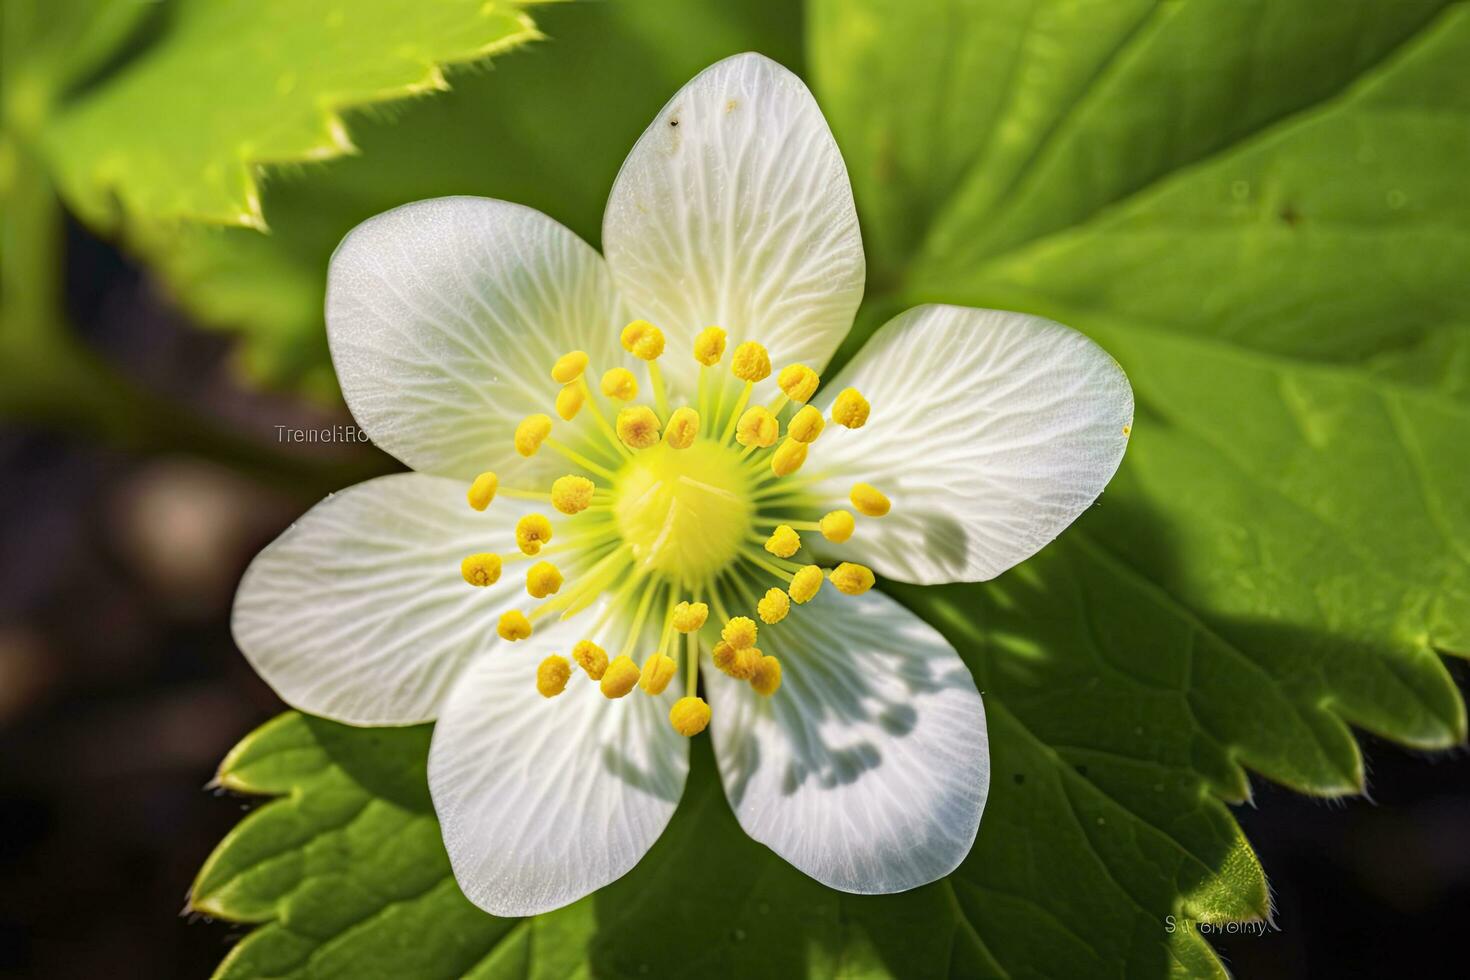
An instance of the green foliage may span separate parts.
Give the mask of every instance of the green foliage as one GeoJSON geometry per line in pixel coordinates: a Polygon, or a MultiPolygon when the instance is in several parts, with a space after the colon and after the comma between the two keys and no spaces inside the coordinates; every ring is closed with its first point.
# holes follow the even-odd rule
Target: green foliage
{"type": "Polygon", "coordinates": [[[443,65],[475,61],[538,36],[515,0],[459,0],[429,4],[408,0],[375,0],[325,5],[276,0],[176,0],[168,10],[159,36],[104,84],[84,94],[52,125],[48,145],[70,205],[94,224],[111,225],[114,207],[144,223],[187,219],[264,228],[255,170],[259,165],[329,159],[355,150],[341,115],[343,109],[444,90],[443,65]]]}
{"type": "MultiPolygon", "coordinates": [[[[1439,654],[1470,654],[1470,512],[1462,463],[1470,435],[1470,207],[1460,190],[1470,92],[1459,80],[1470,49],[1470,9],[1455,3],[1374,4],[1244,2],[944,4],[936,0],[814,0],[808,16],[810,76],[844,151],[856,189],[870,262],[870,297],[847,353],[889,312],[917,302],[943,301],[1041,312],[1094,335],[1128,370],[1139,400],[1133,446],[1100,505],[1039,556],[990,584],[891,590],[955,642],[987,695],[994,785],[974,852],[950,879],[901,896],[862,898],[825,891],[740,834],[698,739],[693,779],[669,833],[627,878],[568,909],[512,924],[470,910],[453,886],[422,787],[426,731],[355,731],[289,715],[246,741],[221,773],[229,787],[288,795],[247,818],[201,873],[195,904],[224,917],[264,923],[226,961],[229,977],[364,973],[698,975],[1223,975],[1198,932],[1164,930],[1166,915],[1212,922],[1268,916],[1265,877],[1225,804],[1250,798],[1248,769],[1304,792],[1332,797],[1364,788],[1364,763],[1349,724],[1422,749],[1463,743],[1466,711],[1439,654]]],[[[672,4],[544,10],[552,44],[520,53],[448,97],[360,131],[365,155],[274,186],[265,206],[276,236],[230,230],[154,243],[182,295],[217,321],[247,326],[279,375],[320,365],[320,275],[334,241],[357,219],[407,199],[449,192],[485,193],[538,205],[595,242],[602,201],[624,151],[663,99],[700,66],[741,47],[760,47],[761,22],[672,4]],[[251,296],[279,283],[273,308],[251,296]]]]}

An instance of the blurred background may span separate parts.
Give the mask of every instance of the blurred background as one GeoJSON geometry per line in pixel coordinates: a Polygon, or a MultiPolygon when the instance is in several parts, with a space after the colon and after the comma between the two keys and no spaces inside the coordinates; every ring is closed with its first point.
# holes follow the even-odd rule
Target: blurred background
{"type": "MultiPolygon", "coordinates": [[[[655,34],[680,35],[675,3],[637,5],[617,15],[546,7],[535,18],[552,42],[453,77],[454,92],[353,117],[361,157],[271,173],[264,198],[283,278],[262,258],[260,280],[216,309],[189,300],[190,283],[252,259],[254,229],[207,232],[167,278],[139,259],[137,243],[69,213],[58,214],[46,277],[64,313],[66,361],[52,387],[47,361],[30,366],[31,384],[66,402],[60,411],[35,394],[0,400],[0,974],[1,976],[194,978],[208,974],[244,929],[183,915],[186,892],[199,865],[253,802],[208,789],[216,764],[239,737],[283,708],[236,651],[227,626],[234,585],[252,555],[321,495],[395,464],[365,444],[284,444],[277,427],[321,429],[351,423],[321,371],[319,306],[289,303],[291,290],[317,290],[331,245],[356,221],[396,203],[442,193],[493,194],[541,207],[596,244],[600,207],[623,153],[677,82],[720,55],[755,47],[800,70],[800,13],[787,3],[767,3],[707,16],[693,40],[642,60],[629,56],[655,34]],[[532,155],[522,135],[545,123],[537,111],[570,91],[589,108],[548,156],[532,155]],[[598,112],[594,64],[627,79],[617,114],[598,112]],[[453,129],[457,141],[424,154],[425,134],[453,129]]],[[[1323,804],[1257,780],[1255,803],[1235,810],[1274,887],[1279,931],[1214,939],[1232,969],[1243,977],[1389,975],[1403,969],[1400,951],[1412,948],[1436,973],[1453,971],[1447,948],[1470,901],[1470,769],[1459,756],[1419,756],[1365,736],[1372,798],[1323,804]]],[[[154,5],[129,29],[134,50],[168,27],[165,5],[154,5]]],[[[10,276],[7,297],[42,285],[10,276]]]]}

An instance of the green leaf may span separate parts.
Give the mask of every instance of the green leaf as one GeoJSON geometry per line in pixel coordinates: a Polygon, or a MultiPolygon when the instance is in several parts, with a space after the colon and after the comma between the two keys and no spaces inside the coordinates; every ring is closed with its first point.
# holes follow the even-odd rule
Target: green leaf
{"type": "Polygon", "coordinates": [[[110,228],[120,216],[151,224],[188,219],[264,229],[258,184],[261,166],[324,160],[356,151],[341,113],[345,110],[444,90],[444,66],[476,61],[539,36],[516,0],[450,0],[429,4],[407,0],[369,0],[331,5],[305,4],[284,0],[177,0],[169,7],[162,30],[152,43],[104,81],[81,96],[52,126],[47,140],[59,183],[73,208],[92,224],[110,228]]]}
{"type": "Polygon", "coordinates": [[[436,99],[412,104],[397,118],[353,117],[351,126],[360,154],[301,171],[274,171],[262,199],[271,234],[196,226],[168,230],[138,244],[165,275],[183,304],[203,322],[243,334],[242,362],[248,376],[269,384],[300,387],[333,398],[336,388],[326,348],[322,316],[326,264],[334,247],[356,223],[395,206],[428,197],[465,194],[502,198],[537,207],[597,245],[606,195],[628,150],[664,102],[683,82],[716,59],[754,48],[797,68],[800,60],[799,8],[785,0],[761,0],[736,7],[707,0],[644,0],[629,4],[558,4],[537,9],[537,19],[550,41],[496,61],[493,73],[456,77],[453,90],[436,99]]]}

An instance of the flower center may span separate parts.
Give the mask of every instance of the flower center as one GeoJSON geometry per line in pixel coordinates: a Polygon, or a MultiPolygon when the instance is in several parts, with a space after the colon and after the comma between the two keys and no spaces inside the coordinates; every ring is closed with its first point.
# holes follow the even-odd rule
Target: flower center
{"type": "Polygon", "coordinates": [[[734,561],[746,536],[751,532],[750,479],[737,450],[711,439],[701,439],[681,451],[663,442],[635,455],[621,470],[614,484],[613,510],[621,536],[631,547],[634,560],[689,588],[706,582],[734,561]]]}

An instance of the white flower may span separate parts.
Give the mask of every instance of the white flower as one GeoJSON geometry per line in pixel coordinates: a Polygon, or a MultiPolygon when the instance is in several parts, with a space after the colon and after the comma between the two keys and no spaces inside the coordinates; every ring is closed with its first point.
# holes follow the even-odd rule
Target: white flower
{"type": "Polygon", "coordinates": [[[474,903],[498,915],[527,915],[564,905],[625,874],[651,846],[673,814],[688,771],[688,739],[709,723],[727,796],[744,830],[819,882],[854,893],[900,892],[946,875],[971,849],[986,796],[990,770],[982,701],[966,666],[939,633],[871,586],[873,573],[918,584],[987,580],[1036,552],[1096,499],[1121,460],[1132,420],[1132,392],[1117,363],[1080,333],[1029,315],[941,306],[912,308],[886,324],[804,408],[817,377],[850,327],[864,288],[864,257],[846,169],[823,117],[802,81],[770,60],[749,53],[716,64],[688,83],[655,118],[621,169],[605,214],[605,259],[544,214],[498,200],[453,198],[417,202],[371,219],[351,232],[331,260],[326,318],[334,363],[351,412],[376,443],[416,471],[365,482],[321,503],[257,557],[240,586],[232,624],[241,649],[290,705],[360,726],[437,722],[428,766],[432,794],[458,883],[474,903]]]}

